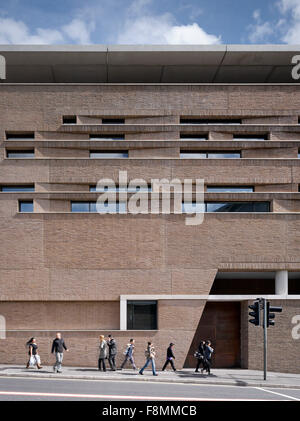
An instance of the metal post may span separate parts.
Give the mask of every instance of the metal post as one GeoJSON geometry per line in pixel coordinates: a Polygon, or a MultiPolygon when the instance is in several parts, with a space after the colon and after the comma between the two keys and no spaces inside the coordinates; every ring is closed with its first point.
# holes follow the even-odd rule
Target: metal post
{"type": "Polygon", "coordinates": [[[263,299],[263,320],[264,338],[264,380],[268,379],[267,378],[267,301],[264,297],[263,299]]]}

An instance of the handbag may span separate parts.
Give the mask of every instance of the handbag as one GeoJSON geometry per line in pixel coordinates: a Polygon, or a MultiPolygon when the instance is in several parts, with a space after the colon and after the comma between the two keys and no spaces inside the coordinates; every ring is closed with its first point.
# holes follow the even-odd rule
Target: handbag
{"type": "Polygon", "coordinates": [[[32,367],[36,365],[41,365],[41,363],[40,356],[37,354],[35,355],[30,356],[29,362],[29,366],[32,367]]]}
{"type": "Polygon", "coordinates": [[[194,353],[194,357],[198,359],[203,359],[203,356],[199,351],[195,351],[194,353]]]}

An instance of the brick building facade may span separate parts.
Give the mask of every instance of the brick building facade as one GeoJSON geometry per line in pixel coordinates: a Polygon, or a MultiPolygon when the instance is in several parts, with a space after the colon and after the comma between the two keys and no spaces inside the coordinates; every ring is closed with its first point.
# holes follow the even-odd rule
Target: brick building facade
{"type": "Polygon", "coordinates": [[[248,304],[258,296],[268,297],[272,303],[283,306],[283,313],[276,317],[276,325],[269,329],[269,370],[300,373],[300,341],[297,326],[300,322],[300,156],[300,87],[277,69],[287,52],[278,48],[267,61],[254,81],[251,66],[247,65],[247,49],[242,52],[245,65],[234,53],[228,66],[234,71],[227,81],[226,59],[218,65],[222,47],[212,49],[190,49],[189,56],[184,50],[168,49],[124,50],[113,47],[111,59],[108,49],[71,51],[57,48],[3,48],[0,52],[7,60],[7,79],[0,81],[0,256],[0,313],[6,321],[6,338],[0,340],[0,363],[24,363],[26,357],[25,342],[32,336],[37,337],[43,364],[51,363],[50,344],[56,331],[61,331],[71,351],[64,359],[67,365],[97,365],[98,335],[112,333],[118,341],[118,364],[129,338],[136,338],[136,359],[139,366],[143,362],[146,341],[153,340],[157,350],[157,366],[162,366],[168,342],[175,342],[176,361],[178,368],[195,364],[193,353],[200,339],[211,339],[215,350],[214,365],[218,367],[239,367],[257,369],[262,368],[262,329],[248,324],[248,304]],[[117,182],[120,170],[128,172],[128,179],[142,178],[150,185],[153,178],[204,180],[206,209],[203,224],[191,226],[185,224],[186,214],[99,214],[91,209],[98,196],[95,186],[100,178],[111,178],[117,182]],[[273,72],[267,73],[264,68],[269,66],[273,72]],[[212,75],[210,81],[202,75],[212,75]]]}

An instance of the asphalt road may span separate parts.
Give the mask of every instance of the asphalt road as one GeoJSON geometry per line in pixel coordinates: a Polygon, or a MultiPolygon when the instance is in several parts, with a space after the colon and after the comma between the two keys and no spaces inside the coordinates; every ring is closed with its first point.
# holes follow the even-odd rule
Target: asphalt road
{"type": "Polygon", "coordinates": [[[155,383],[149,382],[145,383],[130,381],[123,382],[117,381],[86,380],[44,379],[31,379],[8,377],[0,378],[0,401],[71,401],[95,401],[132,400],[136,401],[155,400],[180,400],[184,401],[191,400],[245,400],[300,401],[300,389],[278,389],[251,387],[229,386],[203,385],[164,383],[155,383]]]}

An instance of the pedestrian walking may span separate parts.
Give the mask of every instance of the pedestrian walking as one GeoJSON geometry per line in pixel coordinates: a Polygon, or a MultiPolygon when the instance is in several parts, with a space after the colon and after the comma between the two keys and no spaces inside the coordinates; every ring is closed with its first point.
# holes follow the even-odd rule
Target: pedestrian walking
{"type": "Polygon", "coordinates": [[[204,353],[205,341],[203,341],[201,340],[199,344],[198,348],[194,355],[197,359],[197,364],[195,372],[199,372],[199,369],[202,364],[201,373],[203,373],[203,369],[205,366],[204,357],[204,353]]]}
{"type": "Polygon", "coordinates": [[[174,363],[175,355],[174,357],[173,349],[174,343],[170,343],[168,348],[167,349],[167,354],[166,361],[162,369],[162,371],[164,371],[168,365],[169,363],[175,373],[176,369],[174,363]]]}
{"type": "Polygon", "coordinates": [[[157,376],[155,364],[155,355],[156,355],[154,346],[153,346],[152,342],[148,342],[146,350],[145,349],[146,362],[145,364],[139,372],[139,374],[143,375],[143,372],[150,363],[151,363],[152,368],[152,372],[154,376],[157,376]]]}
{"type": "Polygon", "coordinates": [[[62,337],[61,333],[57,332],[56,337],[53,341],[52,346],[51,353],[55,353],[56,359],[56,361],[53,367],[53,371],[58,373],[62,373],[62,366],[64,350],[68,352],[69,352],[69,350],[66,345],[63,338],[62,337]]]}
{"type": "Polygon", "coordinates": [[[38,347],[37,343],[36,338],[32,337],[26,344],[27,347],[28,345],[29,351],[28,349],[29,359],[26,366],[27,370],[28,369],[31,367],[37,366],[38,369],[42,369],[43,368],[41,365],[40,357],[38,354],[38,347]]]}
{"type": "Polygon", "coordinates": [[[103,371],[106,372],[106,368],[105,359],[107,358],[108,354],[108,347],[107,343],[104,338],[104,335],[100,335],[99,353],[98,364],[98,368],[100,372],[102,367],[103,369],[103,371]]]}
{"type": "Polygon", "coordinates": [[[125,357],[123,362],[121,365],[121,369],[123,369],[127,362],[128,360],[131,364],[133,369],[136,370],[137,368],[135,364],[134,358],[133,354],[134,354],[135,345],[135,341],[134,339],[130,339],[129,345],[128,343],[126,349],[124,352],[125,357]]]}
{"type": "Polygon", "coordinates": [[[205,369],[210,376],[211,373],[210,371],[211,367],[211,360],[212,354],[214,351],[215,350],[211,347],[211,343],[208,339],[205,343],[204,348],[204,352],[205,366],[204,370],[205,369]]]}
{"type": "Polygon", "coordinates": [[[115,360],[117,353],[117,345],[115,339],[111,336],[113,335],[108,335],[108,339],[107,343],[109,350],[109,355],[108,360],[110,367],[112,371],[116,371],[116,365],[115,360]]]}

